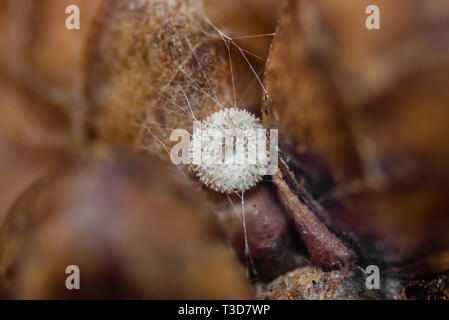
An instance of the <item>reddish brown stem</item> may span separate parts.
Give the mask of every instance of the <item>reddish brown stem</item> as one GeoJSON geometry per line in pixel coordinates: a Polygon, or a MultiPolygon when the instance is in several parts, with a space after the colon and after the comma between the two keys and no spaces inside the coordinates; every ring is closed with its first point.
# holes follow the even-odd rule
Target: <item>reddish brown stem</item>
{"type": "Polygon", "coordinates": [[[355,256],[354,252],[343,244],[333,233],[329,231],[325,224],[314,214],[310,207],[297,196],[289,187],[284,178],[282,171],[280,169],[273,178],[273,180],[279,191],[280,197],[283,204],[290,214],[293,220],[301,238],[307,247],[313,262],[324,269],[342,268],[348,265],[354,260],[355,256]]]}

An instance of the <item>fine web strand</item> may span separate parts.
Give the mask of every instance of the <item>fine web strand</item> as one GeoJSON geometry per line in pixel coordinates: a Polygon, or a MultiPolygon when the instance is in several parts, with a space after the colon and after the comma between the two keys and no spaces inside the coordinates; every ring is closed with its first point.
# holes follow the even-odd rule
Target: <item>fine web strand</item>
{"type": "Polygon", "coordinates": [[[231,198],[230,198],[229,194],[226,193],[226,195],[230,203],[233,210],[233,211],[240,221],[240,222],[244,222],[242,220],[242,217],[239,215],[237,210],[233,203],[231,198]]]}
{"type": "MultiPolygon", "coordinates": [[[[240,47],[244,52],[251,56],[257,60],[262,63],[266,63],[268,61],[267,60],[248,50],[240,47]]],[[[207,36],[214,39],[222,39],[222,37],[214,34],[212,34],[205,30],[204,29],[203,27],[200,27],[200,31],[207,36]]],[[[231,43],[237,47],[239,47],[235,42],[233,44],[231,40],[237,39],[226,35],[226,36],[227,41],[231,43]]],[[[254,35],[252,36],[242,36],[245,37],[255,37],[258,35],[254,35]]],[[[211,24],[211,22],[207,22],[207,20],[204,20],[209,24],[211,24]]],[[[215,31],[219,34],[220,34],[217,30],[215,31]]]]}
{"type": "Polygon", "coordinates": [[[265,37],[269,37],[274,36],[277,34],[275,33],[268,33],[266,34],[259,34],[255,35],[243,36],[231,37],[232,40],[245,39],[254,38],[265,37]]]}
{"type": "MultiPolygon", "coordinates": [[[[151,128],[155,128],[171,132],[180,128],[172,128],[161,125],[159,122],[152,120],[147,120],[146,125],[145,123],[144,127],[147,128],[151,125],[151,128]]],[[[134,126],[137,127],[142,127],[142,124],[140,124],[134,123],[134,126]]],[[[189,136],[193,136],[187,130],[186,132],[189,136]]]]}
{"type": "Polygon", "coordinates": [[[242,213],[242,223],[244,235],[244,248],[246,264],[248,269],[249,277],[254,280],[257,276],[257,270],[256,268],[250,252],[246,222],[245,207],[244,195],[244,191],[243,190],[241,195],[239,195],[236,191],[235,194],[241,199],[242,213]]]}
{"type": "MultiPolygon", "coordinates": [[[[156,134],[148,127],[146,127],[147,133],[148,134],[152,135],[154,139],[155,139],[160,143],[167,153],[170,158],[171,149],[165,145],[162,140],[158,138],[156,134]]],[[[187,185],[191,186],[192,184],[192,183],[187,176],[180,167],[181,166],[176,166],[177,170],[181,173],[187,183],[187,185]]]]}
{"type": "MultiPolygon", "coordinates": [[[[198,64],[202,74],[206,81],[210,89],[211,93],[213,97],[209,94],[194,81],[184,70],[185,63],[181,65],[180,71],[190,80],[196,89],[197,89],[215,102],[221,109],[225,109],[223,105],[219,102],[218,98],[215,94],[210,81],[202,65],[200,60],[197,55],[195,51],[195,49],[192,45],[191,42],[187,36],[188,35],[185,35],[185,39],[188,45],[190,51],[193,56],[198,64]]],[[[179,41],[180,39],[178,32],[175,30],[176,35],[178,39],[179,41]]],[[[190,107],[190,102],[189,105],[190,107]]]]}
{"type": "Polygon", "coordinates": [[[185,38],[192,53],[198,64],[205,79],[213,96],[214,96],[215,100],[219,101],[218,100],[217,96],[216,96],[212,87],[211,83],[208,78],[204,68],[203,67],[193,48],[193,47],[189,39],[186,34],[185,38]]]}
{"type": "Polygon", "coordinates": [[[231,52],[229,44],[221,34],[219,34],[225,45],[227,49],[228,56],[230,69],[231,78],[233,93],[234,103],[234,107],[237,107],[237,101],[235,83],[234,76],[232,59],[231,54],[231,52]]]}
{"type": "Polygon", "coordinates": [[[185,71],[181,69],[181,72],[191,81],[195,88],[201,92],[217,104],[221,109],[225,109],[225,108],[219,101],[215,99],[206,92],[190,77],[185,71]]]}
{"type": "MultiPolygon", "coordinates": [[[[268,93],[260,78],[252,65],[249,60],[245,53],[246,50],[245,50],[235,43],[235,41],[230,37],[220,30],[212,23],[208,17],[207,18],[206,16],[205,21],[212,26],[219,35],[219,36],[223,38],[223,37],[231,43],[238,49],[248,65],[257,79],[265,95],[268,95],[268,93]]],[[[248,51],[247,54],[249,54],[248,51]]]]}
{"type": "Polygon", "coordinates": [[[192,115],[193,119],[196,121],[198,121],[193,111],[192,107],[188,98],[185,92],[179,84],[179,88],[183,94],[186,100],[188,106],[192,115]]]}
{"type": "Polygon", "coordinates": [[[237,107],[237,99],[236,94],[235,81],[234,76],[232,59],[231,54],[230,48],[228,43],[226,42],[225,42],[227,49],[229,61],[231,77],[233,93],[234,103],[234,107],[237,107]]]}

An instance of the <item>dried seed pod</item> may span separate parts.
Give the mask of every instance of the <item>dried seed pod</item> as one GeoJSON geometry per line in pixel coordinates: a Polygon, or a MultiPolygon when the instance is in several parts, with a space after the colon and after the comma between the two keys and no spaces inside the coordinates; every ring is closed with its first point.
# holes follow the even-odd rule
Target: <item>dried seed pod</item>
{"type": "MultiPolygon", "coordinates": [[[[169,137],[172,129],[181,128],[192,131],[194,118],[201,120],[224,107],[230,107],[235,104],[234,87],[236,91],[236,98],[242,98],[246,79],[254,77],[247,66],[241,72],[236,61],[230,69],[227,47],[213,26],[207,20],[200,1],[127,1],[111,0],[105,2],[93,27],[89,43],[87,91],[92,105],[89,118],[92,119],[94,131],[104,138],[110,141],[167,157],[165,147],[170,145],[169,137]],[[231,69],[235,74],[233,87],[231,69]]],[[[239,105],[254,109],[255,103],[242,101],[239,105]]]]}
{"type": "Polygon", "coordinates": [[[266,74],[266,85],[271,99],[264,108],[266,125],[279,126],[283,149],[291,154],[290,164],[306,179],[305,184],[330,214],[322,216],[334,229],[356,240],[361,253],[369,258],[392,265],[420,259],[420,267],[415,266],[414,272],[438,272],[448,268],[447,259],[442,255],[439,263],[433,260],[432,267],[425,256],[431,253],[437,253],[449,247],[449,217],[446,213],[449,203],[445,193],[449,180],[449,137],[447,130],[449,96],[447,89],[449,61],[448,21],[449,9],[446,1],[403,0],[379,4],[381,15],[381,30],[365,29],[366,9],[370,1],[346,0],[337,4],[329,0],[291,0],[278,29],[266,74]]]}
{"type": "Polygon", "coordinates": [[[220,237],[220,231],[214,221],[208,207],[184,185],[185,181],[166,164],[119,150],[97,148],[94,155],[72,160],[66,167],[32,187],[17,201],[0,231],[0,283],[7,288],[7,296],[14,298],[112,298],[211,299],[250,298],[250,291],[242,269],[220,237]],[[82,286],[80,290],[67,290],[64,285],[67,275],[65,271],[68,265],[79,266],[82,286]]]}

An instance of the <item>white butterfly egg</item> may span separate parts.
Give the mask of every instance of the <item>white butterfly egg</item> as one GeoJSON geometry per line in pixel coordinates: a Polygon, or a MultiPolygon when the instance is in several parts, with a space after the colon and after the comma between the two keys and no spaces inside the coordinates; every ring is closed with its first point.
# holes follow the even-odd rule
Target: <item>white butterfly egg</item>
{"type": "Polygon", "coordinates": [[[265,146],[260,151],[260,139],[266,140],[265,131],[259,119],[245,110],[234,108],[227,108],[214,113],[201,122],[201,134],[193,134],[191,142],[191,157],[195,156],[195,150],[201,149],[201,161],[193,161],[193,170],[201,182],[217,192],[226,193],[243,192],[255,186],[262,178],[268,167],[268,156],[265,146]],[[235,143],[226,143],[226,137],[233,137],[235,143]],[[244,154],[239,153],[237,141],[241,141],[240,149],[244,154]],[[260,154],[264,155],[261,160],[260,154]],[[251,162],[250,158],[256,160],[251,162]],[[242,157],[239,162],[238,157],[242,157]]]}

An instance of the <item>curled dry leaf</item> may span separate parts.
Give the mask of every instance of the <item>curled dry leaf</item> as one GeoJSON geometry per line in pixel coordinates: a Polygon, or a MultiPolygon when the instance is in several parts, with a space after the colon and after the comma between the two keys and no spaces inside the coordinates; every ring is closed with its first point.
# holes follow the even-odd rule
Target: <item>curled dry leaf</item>
{"type": "Polygon", "coordinates": [[[0,231],[0,282],[6,296],[12,298],[108,298],[210,299],[251,298],[251,293],[243,271],[227,246],[222,242],[220,230],[214,220],[209,208],[185,186],[185,181],[170,167],[163,163],[119,150],[97,147],[92,155],[74,159],[55,173],[36,184],[17,200],[0,231]],[[65,289],[64,284],[67,276],[64,271],[68,265],[78,265],[82,274],[82,287],[76,293],[65,289]]]}
{"type": "Polygon", "coordinates": [[[413,262],[413,271],[397,268],[405,275],[440,272],[448,268],[446,250],[449,246],[449,224],[447,188],[449,181],[449,137],[447,127],[449,95],[447,90],[449,61],[448,23],[449,9],[446,1],[403,0],[379,4],[382,15],[382,29],[373,32],[364,28],[365,10],[370,1],[349,0],[334,2],[330,0],[291,0],[286,10],[276,36],[266,74],[266,84],[270,98],[264,108],[266,126],[279,127],[283,151],[288,153],[288,164],[299,174],[295,177],[325,209],[314,212],[333,229],[355,241],[354,249],[364,258],[391,266],[413,262]]]}

